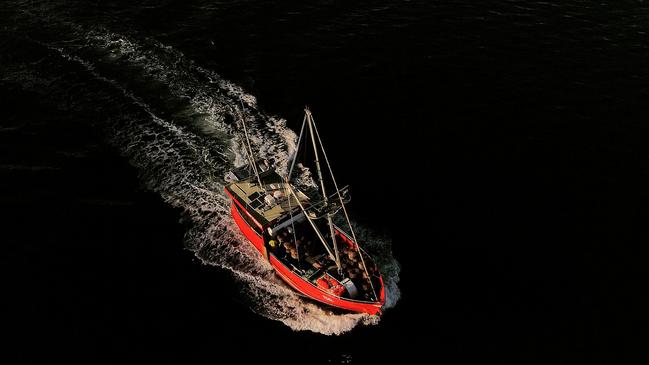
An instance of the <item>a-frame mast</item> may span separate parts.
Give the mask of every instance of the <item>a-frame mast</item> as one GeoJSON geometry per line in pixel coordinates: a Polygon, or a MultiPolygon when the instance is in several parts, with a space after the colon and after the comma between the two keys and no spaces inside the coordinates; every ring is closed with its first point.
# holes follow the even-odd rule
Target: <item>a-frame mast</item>
{"type": "MultiPolygon", "coordinates": [[[[313,128],[313,121],[312,116],[310,111],[307,106],[307,108],[305,108],[305,112],[313,146],[314,150],[316,167],[319,181],[321,187],[325,209],[328,205],[328,198],[326,192],[320,164],[319,160],[318,147],[316,141],[316,137],[313,128]]],[[[326,216],[330,231],[331,237],[334,249],[335,257],[335,262],[339,270],[341,270],[340,259],[335,236],[335,231],[331,214],[328,210],[326,216]]]]}
{"type": "Polygon", "coordinates": [[[368,277],[369,283],[372,289],[372,293],[374,297],[374,299],[378,299],[378,297],[372,281],[363,257],[363,253],[360,247],[346,209],[345,204],[339,189],[325,150],[319,135],[317,128],[314,122],[313,124],[313,128],[319,143],[322,148],[323,155],[333,182],[337,194],[348,225],[356,248],[361,259],[365,273],[368,277]]]}

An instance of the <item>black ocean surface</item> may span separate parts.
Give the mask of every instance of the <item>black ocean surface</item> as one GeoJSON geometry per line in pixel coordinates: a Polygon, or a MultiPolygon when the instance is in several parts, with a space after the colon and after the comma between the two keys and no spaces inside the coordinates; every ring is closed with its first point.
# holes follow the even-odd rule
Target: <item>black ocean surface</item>
{"type": "Polygon", "coordinates": [[[439,1],[13,1],[0,3],[0,202],[2,209],[5,324],[10,352],[19,364],[47,361],[179,363],[513,363],[518,364],[647,363],[647,262],[641,248],[647,241],[649,46],[647,40],[649,8],[645,2],[439,1]],[[271,275],[247,256],[236,253],[247,248],[233,241],[220,207],[221,177],[236,155],[230,145],[231,109],[242,96],[255,120],[255,144],[262,154],[282,161],[307,103],[313,111],[339,181],[352,186],[352,214],[395,283],[394,304],[378,322],[318,310],[267,284],[271,275]]]}

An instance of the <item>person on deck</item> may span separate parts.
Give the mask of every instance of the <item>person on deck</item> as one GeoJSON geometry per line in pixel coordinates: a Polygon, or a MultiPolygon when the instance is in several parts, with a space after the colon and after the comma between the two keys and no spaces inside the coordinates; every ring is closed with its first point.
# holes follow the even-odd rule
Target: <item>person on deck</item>
{"type": "Polygon", "coordinates": [[[268,245],[271,250],[271,251],[275,252],[279,246],[279,243],[274,239],[272,239],[268,241],[268,245]]]}

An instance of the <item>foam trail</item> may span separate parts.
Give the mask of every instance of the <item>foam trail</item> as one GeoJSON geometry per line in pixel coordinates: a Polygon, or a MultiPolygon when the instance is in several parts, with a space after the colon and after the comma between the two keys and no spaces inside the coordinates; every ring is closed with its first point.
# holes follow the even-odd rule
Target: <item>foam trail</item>
{"type": "MultiPolygon", "coordinates": [[[[246,105],[246,116],[253,148],[261,158],[266,158],[284,170],[291,155],[295,152],[297,137],[283,119],[263,114],[257,110],[255,98],[213,72],[196,65],[177,50],[149,39],[137,40],[102,29],[89,32],[78,29],[74,33],[83,41],[75,45],[61,44],[49,46],[68,61],[77,63],[97,79],[120,91],[124,98],[145,112],[147,118],[132,118],[116,117],[107,128],[113,142],[139,171],[142,180],[148,188],[159,193],[167,203],[184,211],[182,219],[190,227],[185,236],[185,244],[203,263],[229,270],[242,285],[242,291],[250,300],[251,309],[263,316],[281,322],[295,330],[306,330],[327,334],[342,334],[361,324],[377,324],[380,318],[363,314],[339,314],[302,298],[281,281],[270,266],[243,237],[234,224],[229,213],[229,201],[223,193],[225,172],[244,163],[242,144],[236,132],[237,109],[240,98],[246,105]],[[164,86],[165,99],[161,101],[155,96],[140,90],[153,81],[164,86]]],[[[358,237],[380,267],[386,287],[386,308],[394,307],[399,298],[399,265],[392,256],[389,238],[376,236],[370,229],[354,224],[358,237]]],[[[313,185],[309,170],[301,167],[300,177],[303,184],[313,185]]]]}

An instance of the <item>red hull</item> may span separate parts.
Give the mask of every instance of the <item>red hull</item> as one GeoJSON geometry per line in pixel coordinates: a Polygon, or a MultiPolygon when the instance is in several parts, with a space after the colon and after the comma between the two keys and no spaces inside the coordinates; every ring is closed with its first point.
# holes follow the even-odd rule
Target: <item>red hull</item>
{"type": "MultiPolygon", "coordinates": [[[[358,301],[351,299],[338,297],[328,292],[322,290],[310,282],[297,275],[287,267],[272,254],[266,251],[263,237],[253,230],[241,216],[234,205],[239,203],[234,199],[232,199],[231,213],[235,222],[245,236],[271,264],[282,279],[299,292],[310,298],[325,304],[351,311],[371,314],[372,315],[380,315],[382,305],[385,300],[385,293],[381,277],[380,303],[371,303],[358,301]]],[[[243,212],[247,212],[240,204],[239,206],[243,212]]]]}

